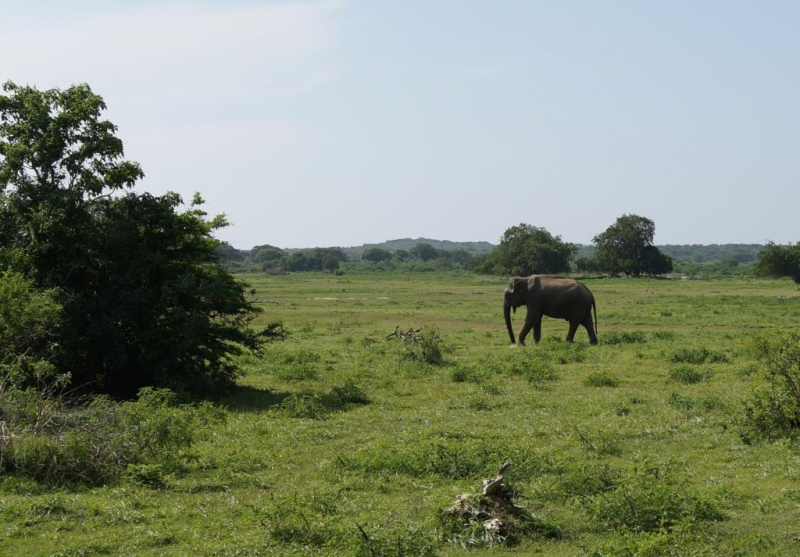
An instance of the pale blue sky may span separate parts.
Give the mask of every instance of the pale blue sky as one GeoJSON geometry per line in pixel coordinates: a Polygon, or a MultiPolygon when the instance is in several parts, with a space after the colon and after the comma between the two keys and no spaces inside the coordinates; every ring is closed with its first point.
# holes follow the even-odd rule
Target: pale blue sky
{"type": "Polygon", "coordinates": [[[143,164],[146,175],[139,188],[159,193],[172,189],[188,197],[200,190],[211,213],[226,213],[234,225],[219,236],[244,249],[263,242],[285,247],[359,244],[406,237],[497,241],[507,227],[523,222],[543,227],[569,241],[587,243],[623,213],[637,213],[657,222],[656,244],[800,241],[797,213],[800,206],[800,2],[766,1],[427,1],[333,0],[297,2],[145,2],[0,0],[0,78],[45,88],[86,81],[105,98],[130,158],[143,164]]]}

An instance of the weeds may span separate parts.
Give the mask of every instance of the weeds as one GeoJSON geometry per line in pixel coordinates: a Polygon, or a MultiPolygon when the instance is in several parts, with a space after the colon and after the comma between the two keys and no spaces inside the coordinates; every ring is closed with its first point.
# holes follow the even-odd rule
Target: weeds
{"type": "Polygon", "coordinates": [[[726,363],[730,361],[727,355],[721,352],[711,351],[703,347],[698,349],[682,348],[675,352],[670,356],[669,360],[674,363],[702,364],[703,363],[726,363]]]}
{"type": "Polygon", "coordinates": [[[630,344],[640,344],[646,342],[646,336],[644,332],[638,331],[611,331],[604,334],[600,340],[601,344],[609,345],[630,344]]]}
{"type": "Polygon", "coordinates": [[[614,488],[597,494],[582,498],[580,502],[587,515],[595,526],[623,531],[655,533],[660,532],[668,532],[682,523],[702,521],[716,521],[725,519],[719,501],[702,495],[687,487],[685,479],[677,477],[668,469],[656,466],[628,474],[619,480],[614,488]]]}
{"type": "Polygon", "coordinates": [[[605,371],[595,372],[591,373],[584,379],[583,384],[589,387],[609,387],[614,388],[619,386],[620,380],[615,376],[605,371]]]}
{"type": "Polygon", "coordinates": [[[3,434],[0,438],[0,469],[10,473],[26,476],[49,485],[82,484],[96,485],[115,481],[130,467],[147,466],[158,467],[166,473],[180,470],[200,428],[212,421],[220,419],[220,415],[207,404],[194,407],[179,407],[174,405],[175,395],[170,390],[142,389],[136,402],[115,403],[104,397],[96,397],[90,400],[69,401],[64,398],[44,396],[33,390],[21,391],[10,389],[0,392],[0,410],[3,416],[3,434]]]}
{"type": "Polygon", "coordinates": [[[691,366],[685,364],[674,367],[669,374],[669,381],[685,384],[695,384],[710,379],[714,373],[709,370],[699,370],[691,366]]]}

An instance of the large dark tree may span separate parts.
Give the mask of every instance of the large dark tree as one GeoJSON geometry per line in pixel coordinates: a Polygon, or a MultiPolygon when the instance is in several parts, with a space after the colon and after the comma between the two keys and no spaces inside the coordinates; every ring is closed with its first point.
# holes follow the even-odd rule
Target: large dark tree
{"type": "Polygon", "coordinates": [[[141,386],[154,385],[199,390],[215,390],[231,385],[238,373],[230,357],[243,347],[256,347],[259,339],[248,326],[256,310],[246,299],[244,287],[221,268],[213,231],[227,223],[222,217],[209,220],[199,207],[202,202],[198,195],[189,208],[181,213],[182,199],[175,193],[159,196],[126,192],[144,175],[138,164],[123,159],[123,142],[115,136],[116,126],[100,117],[106,105],[87,85],[43,91],[8,83],[0,97],[0,268],[9,268],[30,278],[37,288],[52,290],[62,308],[62,324],[52,358],[58,371],[71,373],[74,385],[124,395],[134,394],[141,386]]]}
{"type": "Polygon", "coordinates": [[[534,274],[554,274],[569,272],[571,259],[577,251],[577,247],[572,244],[563,242],[560,236],[553,236],[544,228],[536,227],[523,223],[506,230],[500,241],[500,245],[491,253],[480,269],[497,274],[523,276],[534,274]]]}
{"type": "Polygon", "coordinates": [[[392,258],[392,253],[386,250],[379,248],[369,248],[364,250],[361,256],[361,260],[371,262],[378,263],[382,261],[388,260],[392,258]]]}
{"type": "Polygon", "coordinates": [[[652,244],[655,232],[655,223],[650,219],[632,214],[619,217],[614,224],[607,228],[603,233],[596,235],[593,239],[596,249],[594,260],[588,267],[592,267],[598,270],[635,276],[662,274],[672,271],[672,260],[652,244]]]}
{"type": "Polygon", "coordinates": [[[788,276],[800,287],[800,242],[794,245],[782,246],[776,244],[772,242],[768,242],[766,246],[759,252],[756,267],[756,271],[758,275],[766,277],[781,277],[788,276]]]}

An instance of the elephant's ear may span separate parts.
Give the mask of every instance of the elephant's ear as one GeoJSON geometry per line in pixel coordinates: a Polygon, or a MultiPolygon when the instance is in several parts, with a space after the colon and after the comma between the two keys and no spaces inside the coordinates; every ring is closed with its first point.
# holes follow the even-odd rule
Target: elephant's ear
{"type": "Polygon", "coordinates": [[[539,275],[535,275],[530,281],[529,288],[530,292],[537,292],[541,290],[541,278],[539,275]]]}

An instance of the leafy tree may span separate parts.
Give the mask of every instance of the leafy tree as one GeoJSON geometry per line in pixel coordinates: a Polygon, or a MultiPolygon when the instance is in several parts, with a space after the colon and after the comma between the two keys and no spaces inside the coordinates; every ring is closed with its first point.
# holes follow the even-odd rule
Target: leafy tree
{"type": "Polygon", "coordinates": [[[314,248],[311,253],[310,258],[310,262],[311,270],[323,270],[332,271],[339,268],[339,264],[348,260],[348,257],[341,248],[335,247],[327,248],[314,248]]]}
{"type": "Polygon", "coordinates": [[[756,267],[756,272],[759,276],[770,277],[779,277],[788,276],[800,287],[800,242],[794,245],[782,246],[776,244],[772,242],[768,242],[766,246],[759,252],[756,267]]]}
{"type": "Polygon", "coordinates": [[[380,248],[369,248],[363,251],[361,256],[362,260],[371,262],[378,263],[382,261],[388,260],[392,258],[392,254],[388,251],[380,248]]]}
{"type": "Polygon", "coordinates": [[[306,255],[301,252],[294,252],[287,256],[283,261],[283,265],[285,269],[291,272],[307,271],[312,270],[312,262],[306,255]]]}
{"type": "Polygon", "coordinates": [[[255,246],[250,252],[249,258],[251,267],[262,271],[272,268],[279,267],[282,260],[285,256],[285,252],[279,248],[269,245],[262,245],[260,246],[255,246]]]}
{"type": "Polygon", "coordinates": [[[422,260],[423,261],[427,261],[435,259],[439,256],[439,251],[431,245],[427,243],[418,243],[415,247],[410,250],[410,253],[413,258],[422,260]]]}
{"type": "Polygon", "coordinates": [[[405,262],[409,261],[412,257],[409,251],[401,249],[395,251],[392,255],[392,260],[398,262],[405,262]]]}
{"type": "Polygon", "coordinates": [[[593,239],[596,249],[594,261],[586,266],[599,270],[636,276],[647,274],[651,275],[665,273],[672,270],[672,259],[662,253],[653,244],[655,225],[652,220],[636,215],[631,214],[619,217],[614,224],[607,228],[603,233],[596,235],[593,239]]]}
{"type": "Polygon", "coordinates": [[[572,244],[563,242],[560,237],[551,235],[546,229],[522,223],[506,230],[500,241],[500,245],[491,253],[481,269],[487,272],[519,276],[525,276],[533,274],[555,274],[570,271],[570,260],[577,251],[577,247],[572,244]]]}
{"type": "Polygon", "coordinates": [[[200,207],[202,199],[197,195],[187,211],[179,212],[183,200],[174,192],[161,196],[123,192],[144,175],[138,164],[123,160],[123,145],[112,123],[100,118],[107,105],[86,85],[44,91],[7,82],[0,98],[0,265],[26,275],[37,289],[52,289],[61,308],[64,326],[57,333],[54,361],[58,372],[70,372],[75,385],[130,396],[146,384],[215,392],[232,384],[238,372],[230,357],[244,348],[256,348],[260,341],[249,325],[256,311],[246,298],[244,285],[231,277],[219,264],[219,243],[211,234],[227,224],[223,216],[208,220],[200,207]]]}

